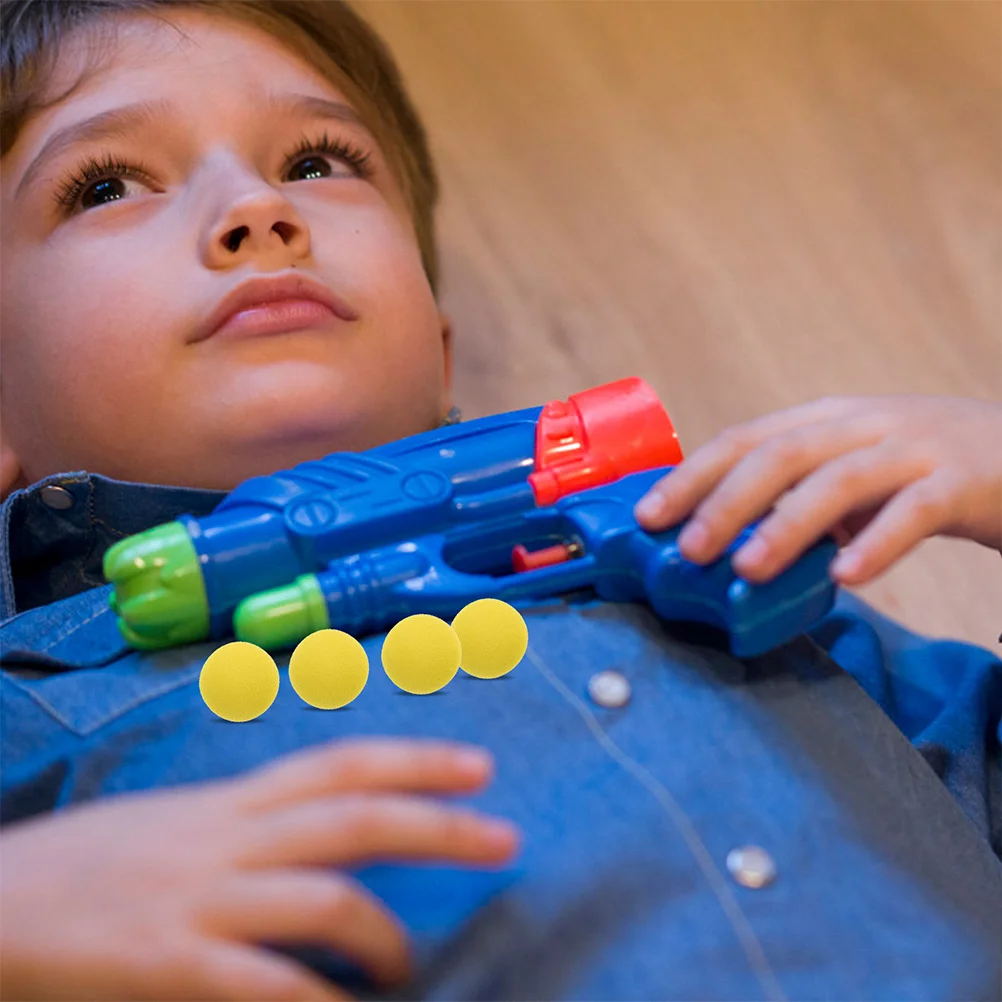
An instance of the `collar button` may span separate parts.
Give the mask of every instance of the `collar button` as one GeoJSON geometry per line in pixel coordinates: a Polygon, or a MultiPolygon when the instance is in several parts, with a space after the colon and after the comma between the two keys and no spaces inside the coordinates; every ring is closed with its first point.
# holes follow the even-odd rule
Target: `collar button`
{"type": "Polygon", "coordinates": [[[589,680],[588,687],[589,695],[593,702],[604,708],[619,708],[625,706],[631,698],[631,687],[629,682],[623,674],[617,671],[610,670],[597,673],[589,680]]]}
{"type": "Polygon", "coordinates": [[[72,494],[63,487],[49,484],[41,488],[40,495],[42,502],[51,509],[58,510],[66,510],[70,508],[74,505],[74,499],[72,494]]]}
{"type": "Polygon", "coordinates": [[[728,854],[726,861],[727,868],[737,883],[749,889],[762,889],[776,880],[777,870],[775,862],[770,854],[762,847],[750,845],[733,849],[728,854]]]}

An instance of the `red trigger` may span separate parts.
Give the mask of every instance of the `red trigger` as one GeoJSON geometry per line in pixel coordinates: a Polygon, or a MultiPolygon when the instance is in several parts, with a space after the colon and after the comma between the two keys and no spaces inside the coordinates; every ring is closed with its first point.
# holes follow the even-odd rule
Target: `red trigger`
{"type": "Polygon", "coordinates": [[[570,560],[574,554],[574,548],[566,544],[559,544],[536,551],[530,552],[523,544],[519,544],[514,547],[512,555],[512,561],[515,572],[523,572],[557,564],[570,560]]]}

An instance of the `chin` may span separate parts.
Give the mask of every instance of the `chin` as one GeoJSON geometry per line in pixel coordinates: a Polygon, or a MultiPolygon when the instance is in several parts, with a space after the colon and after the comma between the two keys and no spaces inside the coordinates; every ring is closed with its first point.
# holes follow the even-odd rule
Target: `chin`
{"type": "Polygon", "coordinates": [[[339,451],[361,451],[435,427],[440,421],[442,390],[425,379],[396,380],[389,385],[374,384],[372,371],[364,372],[357,366],[334,367],[314,365],[291,359],[265,370],[247,370],[201,397],[210,407],[189,416],[188,427],[199,430],[200,452],[219,460],[219,476],[236,484],[251,476],[271,473],[339,451]]]}
{"type": "Polygon", "coordinates": [[[268,474],[341,451],[362,451],[434,427],[437,421],[395,421],[384,411],[373,416],[341,413],[332,414],[329,409],[322,415],[308,415],[302,409],[255,429],[242,426],[230,441],[219,446],[217,455],[228,457],[220,466],[220,475],[234,486],[252,476],[268,474]]]}

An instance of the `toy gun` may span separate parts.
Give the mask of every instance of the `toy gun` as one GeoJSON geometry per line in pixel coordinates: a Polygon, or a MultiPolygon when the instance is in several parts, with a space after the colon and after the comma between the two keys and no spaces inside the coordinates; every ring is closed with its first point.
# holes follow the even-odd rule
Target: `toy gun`
{"type": "Polygon", "coordinates": [[[632,513],[636,502],[683,458],[675,431],[659,399],[645,382],[633,377],[572,395],[569,399],[435,429],[359,453],[338,453],[241,484],[201,520],[186,516],[115,544],[104,556],[104,573],[115,588],[110,600],[125,639],[136,648],[153,649],[232,634],[270,650],[293,645],[314,631],[333,627],[358,635],[388,627],[408,615],[423,612],[449,619],[474,598],[493,597],[515,604],[587,588],[611,601],[646,601],[665,620],[695,620],[726,630],[735,656],[756,656],[799,635],[830,609],[836,592],[827,570],[837,545],[824,538],[783,573],[764,585],[753,585],[735,576],[729,558],[755,528],[749,525],[718,560],[704,567],[683,559],[675,542],[681,525],[657,534],[641,530],[632,513]]]}

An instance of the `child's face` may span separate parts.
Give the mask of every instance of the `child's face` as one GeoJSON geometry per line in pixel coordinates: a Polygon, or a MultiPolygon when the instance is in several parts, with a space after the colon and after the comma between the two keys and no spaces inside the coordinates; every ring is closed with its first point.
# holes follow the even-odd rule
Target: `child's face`
{"type": "MultiPolygon", "coordinates": [[[[84,469],[124,479],[220,488],[340,449],[361,449],[435,426],[448,407],[449,329],[432,296],[405,201],[381,151],[363,127],[267,103],[297,94],[344,103],[345,99],[327,79],[265,32],[221,17],[188,12],[170,16],[186,35],[147,16],[124,19],[112,58],[76,93],[30,120],[0,170],[2,209],[2,437],[7,464],[16,457],[28,483],[50,473],[84,469]],[[318,324],[310,329],[250,337],[192,340],[225,295],[251,277],[291,272],[315,278],[353,308],[359,319],[318,324]],[[173,105],[172,111],[116,134],[46,151],[26,189],[18,190],[30,165],[53,136],[93,116],[140,102],[173,105]],[[89,159],[128,165],[126,177],[113,170],[85,176],[76,206],[65,215],[54,199],[89,159]],[[369,179],[336,153],[296,151],[317,144],[325,134],[369,153],[369,179]]],[[[65,50],[56,87],[73,78],[86,36],[81,35],[65,50]]]]}

